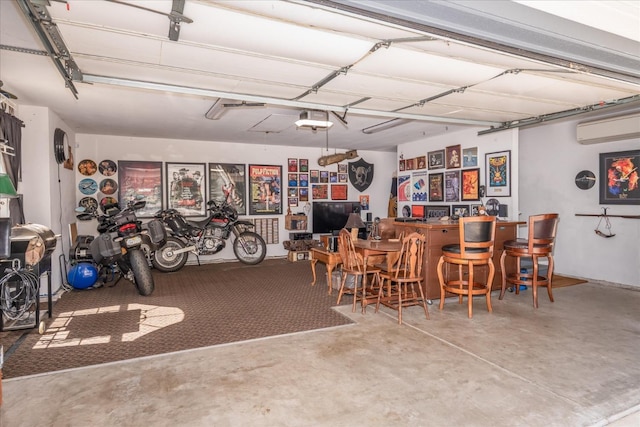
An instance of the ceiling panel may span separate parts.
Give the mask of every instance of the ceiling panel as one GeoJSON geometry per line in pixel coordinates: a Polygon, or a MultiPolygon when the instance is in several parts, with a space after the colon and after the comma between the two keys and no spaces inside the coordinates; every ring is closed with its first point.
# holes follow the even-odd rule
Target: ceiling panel
{"type": "MultiPolygon", "coordinates": [[[[127,1],[131,6],[105,1],[52,2],[48,10],[81,73],[90,84],[75,79],[79,100],[65,87],[65,82],[49,57],[0,48],[0,76],[7,90],[20,96],[19,102],[48,106],[78,132],[209,140],[325,146],[327,135],[298,131],[290,124],[304,108],[343,112],[346,105],[351,105],[346,114],[347,125],[337,122],[328,134],[332,147],[341,148],[394,150],[397,144],[459,129],[462,121],[468,126],[528,119],[602,102],[606,105],[640,94],[640,84],[594,73],[579,64],[530,58],[497,50],[493,46],[422,25],[417,14],[410,28],[386,21],[392,12],[415,2],[392,3],[380,0],[368,4],[390,6],[388,17],[363,16],[334,7],[337,2],[279,1],[186,1],[184,15],[194,21],[181,23],[178,42],[168,40],[170,1],[127,1]],[[216,121],[203,117],[216,99],[221,98],[266,102],[266,108],[231,107],[216,121]],[[396,117],[415,120],[382,132],[367,135],[361,130],[396,117]]],[[[0,46],[46,50],[17,4],[33,0],[0,1],[0,46]]],[[[471,24],[474,6],[464,2],[438,3],[440,12],[453,5],[464,10],[465,24],[471,24]]],[[[627,49],[625,61],[640,56],[640,42],[627,49]]],[[[513,13],[513,6],[526,13],[528,7],[505,1],[505,10],[513,13]]],[[[584,40],[583,45],[595,46],[599,41],[584,40]]],[[[491,23],[485,12],[478,22],[491,23]]],[[[531,27],[544,28],[543,22],[536,22],[531,27]]],[[[495,16],[495,21],[504,24],[504,18],[495,16]]],[[[551,32],[544,39],[554,38],[551,32]]]]}

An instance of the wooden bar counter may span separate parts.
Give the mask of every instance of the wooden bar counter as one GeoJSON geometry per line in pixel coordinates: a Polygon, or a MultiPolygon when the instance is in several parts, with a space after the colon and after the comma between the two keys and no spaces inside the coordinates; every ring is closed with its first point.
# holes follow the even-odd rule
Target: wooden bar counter
{"type": "MultiPolygon", "coordinates": [[[[395,221],[394,224],[396,237],[404,232],[405,237],[410,232],[418,232],[426,236],[426,247],[425,249],[423,270],[426,279],[423,284],[426,297],[431,300],[440,298],[440,288],[436,268],[439,259],[442,253],[441,249],[443,245],[459,243],[459,228],[458,221],[443,221],[435,219],[418,222],[405,222],[395,221]]],[[[496,269],[492,289],[498,291],[501,287],[502,274],[499,261],[503,248],[503,241],[517,238],[517,226],[527,224],[522,222],[498,221],[496,227],[496,235],[493,260],[496,269]]],[[[515,263],[507,264],[506,268],[510,271],[515,268],[515,263]]],[[[451,273],[457,274],[457,270],[451,269],[451,273]]]]}

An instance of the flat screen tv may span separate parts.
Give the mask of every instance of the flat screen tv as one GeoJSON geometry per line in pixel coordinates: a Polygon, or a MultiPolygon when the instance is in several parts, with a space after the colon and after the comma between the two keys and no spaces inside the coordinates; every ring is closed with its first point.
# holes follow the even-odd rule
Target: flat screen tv
{"type": "MultiPolygon", "coordinates": [[[[353,212],[360,212],[360,202],[344,201],[337,202],[333,201],[321,202],[323,201],[316,201],[312,203],[312,232],[320,234],[331,234],[336,235],[346,224],[349,214],[353,212]]],[[[366,234],[366,228],[361,228],[360,232],[366,234]]]]}

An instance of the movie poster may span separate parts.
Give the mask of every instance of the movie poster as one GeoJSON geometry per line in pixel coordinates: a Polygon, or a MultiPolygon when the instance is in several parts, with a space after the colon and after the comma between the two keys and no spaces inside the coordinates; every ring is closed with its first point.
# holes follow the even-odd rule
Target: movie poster
{"type": "Polygon", "coordinates": [[[281,192],[282,167],[273,165],[249,165],[250,193],[249,213],[252,215],[273,215],[282,213],[281,192]]]}

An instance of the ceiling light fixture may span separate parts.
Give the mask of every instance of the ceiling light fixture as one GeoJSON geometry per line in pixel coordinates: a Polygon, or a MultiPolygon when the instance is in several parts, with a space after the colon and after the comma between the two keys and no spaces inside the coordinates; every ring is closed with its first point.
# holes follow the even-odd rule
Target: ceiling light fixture
{"type": "Polygon", "coordinates": [[[326,130],[330,128],[333,124],[328,118],[328,112],[316,111],[310,110],[306,110],[301,112],[300,117],[295,123],[298,128],[317,130],[326,130]]]}

